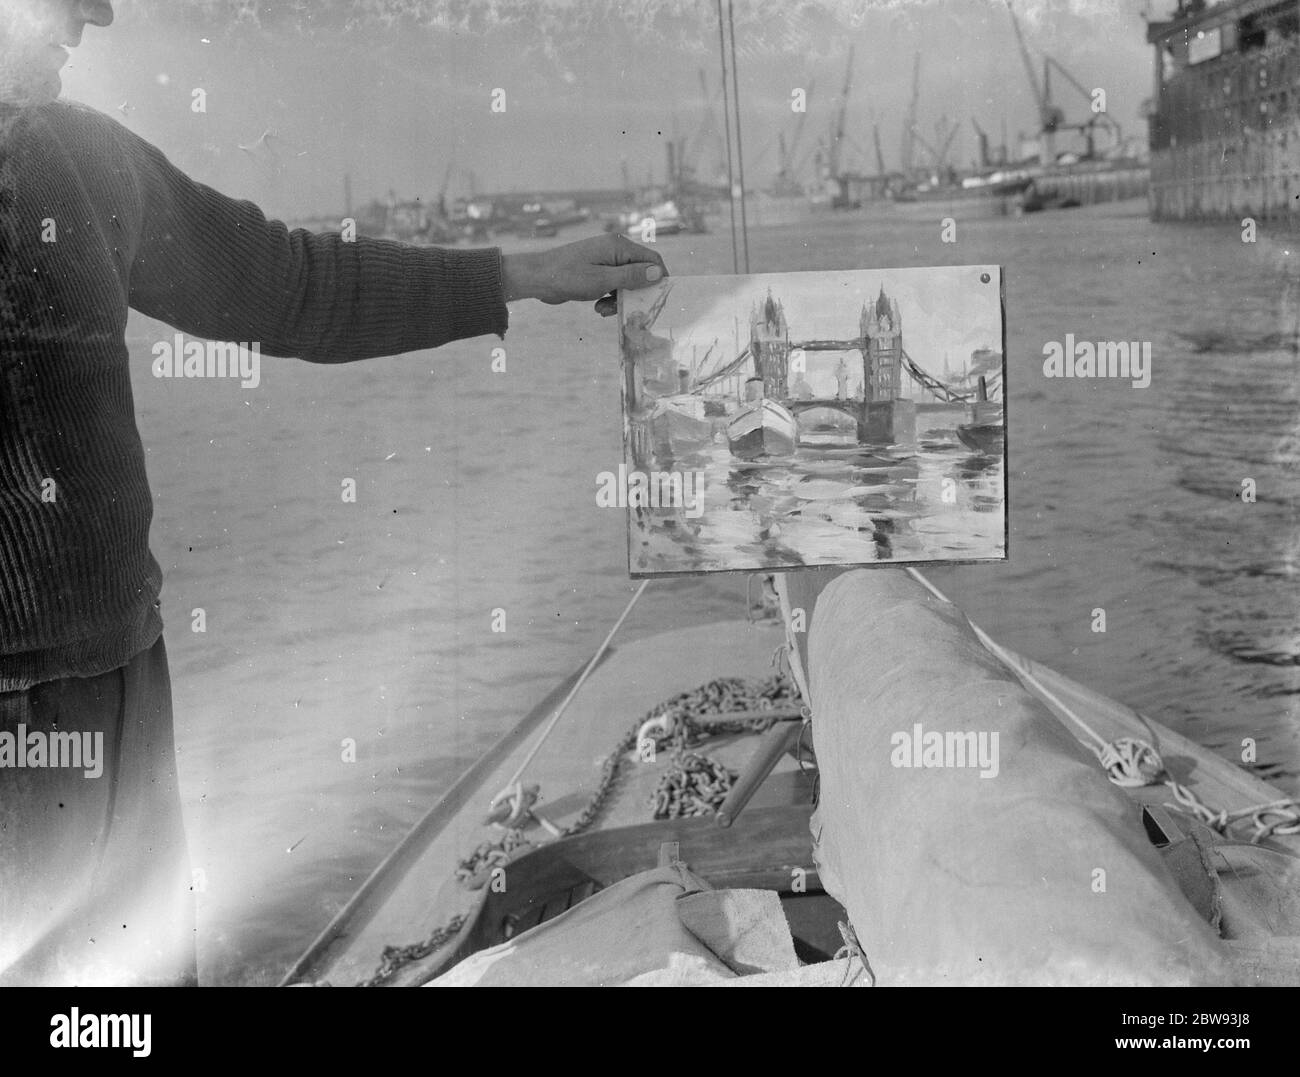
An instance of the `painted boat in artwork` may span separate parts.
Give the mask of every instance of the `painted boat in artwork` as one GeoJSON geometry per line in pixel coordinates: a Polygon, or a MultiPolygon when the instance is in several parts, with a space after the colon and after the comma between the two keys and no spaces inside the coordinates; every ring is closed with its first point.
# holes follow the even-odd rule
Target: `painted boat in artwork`
{"type": "Polygon", "coordinates": [[[763,399],[739,411],[727,424],[727,435],[731,452],[739,458],[750,460],[763,456],[784,456],[794,452],[798,436],[797,422],[790,411],[771,399],[763,399]]]}
{"type": "Polygon", "coordinates": [[[962,443],[976,452],[992,456],[1003,455],[1005,447],[1005,424],[1002,403],[998,401],[975,401],[970,408],[969,422],[958,425],[955,430],[957,436],[962,443]]]}
{"type": "Polygon", "coordinates": [[[711,442],[714,431],[714,421],[705,414],[704,401],[697,396],[681,395],[676,397],[662,398],[656,402],[654,411],[649,421],[656,444],[661,444],[674,452],[705,445],[711,442]]]}

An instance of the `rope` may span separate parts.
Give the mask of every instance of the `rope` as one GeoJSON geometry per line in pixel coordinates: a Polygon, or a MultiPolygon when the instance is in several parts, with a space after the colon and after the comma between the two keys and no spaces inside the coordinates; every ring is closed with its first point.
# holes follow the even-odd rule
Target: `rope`
{"type": "Polygon", "coordinates": [[[569,705],[582,687],[598,662],[608,648],[612,640],[651,581],[647,578],[643,581],[590,660],[579,677],[551,717],[534,744],[502,790],[493,799],[490,807],[495,808],[498,803],[512,797],[516,785],[520,780],[528,766],[551,734],[569,705]]]}
{"type": "Polygon", "coordinates": [[[857,959],[869,980],[869,986],[876,987],[876,978],[863,949],[850,922],[837,922],[838,929],[844,944],[833,956],[833,960],[848,959],[844,976],[840,983],[841,987],[852,986],[859,974],[853,970],[853,959],[857,959]]]}
{"type": "Polygon", "coordinates": [[[781,612],[785,627],[786,643],[786,657],[792,677],[806,705],[810,707],[812,698],[810,693],[794,631],[792,625],[792,613],[786,580],[784,573],[775,574],[774,585],[780,604],[781,612]]]}
{"type": "Polygon", "coordinates": [[[1165,767],[1157,750],[1150,744],[1137,738],[1120,737],[1102,747],[1097,753],[1101,764],[1114,784],[1128,789],[1154,784],[1165,776],[1165,767]]]}
{"type": "MultiPolygon", "coordinates": [[[[1031,681],[1043,696],[1079,727],[1082,731],[1096,742],[1098,750],[1105,749],[1108,743],[1063,701],[1029,672],[1020,670],[1008,652],[977,625],[967,617],[967,622],[983,645],[988,649],[1014,673],[1031,681]]],[[[955,605],[950,599],[915,568],[909,567],[905,570],[944,604],[955,605]]]]}
{"type": "MultiPolygon", "coordinates": [[[[586,830],[598,817],[619,776],[625,758],[646,739],[653,739],[658,752],[662,741],[670,741],[678,754],[712,737],[727,734],[764,731],[777,721],[789,718],[795,690],[790,680],[777,676],[761,682],[748,681],[737,678],[720,678],[674,697],[656,706],[618,741],[603,761],[600,778],[585,808],[568,827],[561,830],[530,809],[524,813],[539,821],[555,838],[571,837],[586,830]],[[693,719],[707,715],[734,715],[734,719],[701,724],[693,719]]],[[[534,845],[525,835],[521,824],[506,828],[499,838],[483,842],[459,863],[454,874],[461,884],[474,889],[485,881],[485,869],[504,865],[519,851],[534,845]]],[[[503,790],[502,800],[515,796],[515,785],[503,790]]],[[[522,790],[526,802],[533,785],[522,790]]],[[[675,801],[684,807],[690,798],[675,801]]],[[[651,803],[658,809],[657,793],[651,803]]],[[[668,817],[687,813],[683,809],[668,817]]]]}
{"type": "MultiPolygon", "coordinates": [[[[1233,837],[1230,827],[1248,818],[1254,827],[1248,841],[1253,845],[1273,836],[1300,834],[1300,798],[1285,798],[1253,805],[1234,811],[1209,807],[1188,787],[1177,782],[1170,776],[1158,751],[1152,744],[1139,738],[1123,736],[1109,743],[1030,672],[1019,667],[1007,652],[967,617],[967,622],[983,644],[1016,675],[1032,683],[1038,692],[1095,741],[1093,748],[1110,781],[1123,788],[1135,788],[1163,784],[1172,791],[1176,804],[1165,804],[1171,808],[1181,808],[1224,836],[1233,837]]],[[[952,604],[951,600],[913,567],[905,570],[943,603],[952,604]]]]}

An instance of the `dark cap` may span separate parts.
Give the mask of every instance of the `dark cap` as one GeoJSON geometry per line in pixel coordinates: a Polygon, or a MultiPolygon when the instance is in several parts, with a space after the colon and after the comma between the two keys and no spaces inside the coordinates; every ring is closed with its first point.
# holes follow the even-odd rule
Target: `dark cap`
{"type": "Polygon", "coordinates": [[[107,27],[113,22],[114,15],[112,5],[108,0],[77,0],[76,5],[82,18],[92,25],[107,27]]]}

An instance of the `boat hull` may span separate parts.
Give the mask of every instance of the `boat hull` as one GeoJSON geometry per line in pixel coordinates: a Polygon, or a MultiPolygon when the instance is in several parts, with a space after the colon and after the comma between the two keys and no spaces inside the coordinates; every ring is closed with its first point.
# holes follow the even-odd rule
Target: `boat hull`
{"type": "Polygon", "coordinates": [[[955,432],[959,440],[973,451],[992,456],[1004,454],[1005,427],[1001,424],[962,424],[957,427],[955,432]]]}
{"type": "Polygon", "coordinates": [[[1022,208],[1026,213],[1046,209],[1083,206],[1141,198],[1147,195],[1150,183],[1151,170],[1144,166],[1135,165],[1130,167],[1094,168],[1064,168],[1035,178],[1022,195],[1022,208]]]}
{"type": "Polygon", "coordinates": [[[796,419],[788,410],[771,400],[764,400],[741,410],[727,425],[728,444],[733,455],[749,460],[764,456],[784,456],[794,453],[798,435],[796,419]]]}
{"type": "Polygon", "coordinates": [[[1294,148],[1300,144],[1300,117],[1295,117],[1266,131],[1242,130],[1216,139],[1153,151],[1151,159],[1150,213],[1153,220],[1186,220],[1295,219],[1300,201],[1300,157],[1294,148]]]}
{"type": "Polygon", "coordinates": [[[1028,178],[1020,181],[970,187],[946,186],[920,191],[907,191],[895,196],[892,202],[895,212],[906,215],[923,216],[949,214],[967,219],[1015,216],[1022,212],[1024,191],[1029,184],[1028,178]]]}
{"type": "Polygon", "coordinates": [[[960,441],[974,451],[988,455],[1003,455],[1005,446],[1005,428],[1003,408],[1000,401],[977,400],[969,406],[967,422],[957,425],[955,432],[960,441]]]}
{"type": "Polygon", "coordinates": [[[1149,24],[1147,39],[1156,49],[1156,65],[1166,53],[1177,61],[1158,83],[1154,109],[1149,117],[1151,173],[1150,212],[1154,220],[1271,218],[1296,219],[1300,195],[1300,34],[1287,27],[1293,7],[1278,0],[1272,4],[1214,5],[1179,19],[1149,24]],[[1265,41],[1259,40],[1258,28],[1265,22],[1273,23],[1265,41]]]}

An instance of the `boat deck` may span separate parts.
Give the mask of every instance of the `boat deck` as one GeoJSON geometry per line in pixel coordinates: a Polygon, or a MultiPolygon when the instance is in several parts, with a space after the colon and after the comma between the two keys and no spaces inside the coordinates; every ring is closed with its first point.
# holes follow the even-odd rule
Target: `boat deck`
{"type": "MultiPolygon", "coordinates": [[[[452,876],[457,863],[483,841],[500,837],[501,831],[484,822],[491,797],[506,785],[570,683],[571,677],[463,777],[385,862],[300,963],[295,973],[337,984],[358,982],[374,974],[385,946],[410,944],[425,938],[453,916],[475,911],[483,892],[468,890],[452,876]]],[[[779,627],[740,623],[706,625],[651,637],[611,650],[590,676],[522,780],[542,786],[537,811],[561,829],[573,823],[596,789],[605,757],[639,720],[664,701],[720,677],[766,679],[775,672],[771,658],[785,637],[779,627]]],[[[596,825],[601,832],[653,822],[652,793],[669,764],[670,752],[660,752],[655,762],[626,765],[596,825]]],[[[802,803],[811,808],[810,780],[800,775],[798,763],[787,755],[752,800],[746,814],[767,807],[802,803]]],[[[734,770],[741,770],[756,741],[753,735],[728,735],[707,742],[708,755],[734,770]]],[[[684,821],[687,831],[705,828],[725,832],[712,818],[684,821]]],[[[535,843],[550,839],[547,833],[534,823],[525,832],[535,843]]],[[[660,840],[675,840],[666,837],[648,842],[648,865],[653,866],[660,840]]],[[[743,844],[742,827],[737,826],[732,841],[743,844]]],[[[811,835],[807,855],[799,862],[811,866],[811,835]]]]}
{"type": "MultiPolygon", "coordinates": [[[[419,943],[459,914],[469,921],[456,938],[391,978],[391,985],[420,984],[452,959],[516,933],[619,879],[654,866],[662,843],[679,842],[682,860],[718,886],[758,886],[782,891],[798,945],[798,909],[787,900],[793,867],[809,871],[809,928],[802,939],[825,939],[832,916],[815,876],[808,820],[813,798],[812,778],[791,755],[783,755],[734,825],[723,829],[713,816],[653,822],[652,793],[673,755],[662,750],[654,762],[627,762],[593,828],[564,842],[559,855],[516,852],[506,870],[516,879],[509,902],[493,896],[489,887],[469,889],[453,877],[457,863],[478,845],[503,833],[484,821],[489,802],[511,777],[574,680],[571,676],[466,773],[392,853],[291,970],[286,982],[358,983],[375,973],[385,947],[419,943]]],[[[522,780],[541,785],[537,811],[561,829],[571,824],[588,804],[610,751],[661,703],[721,677],[765,680],[774,674],[773,655],[785,638],[780,626],[727,622],[662,633],[610,650],[588,679],[522,780]]],[[[1235,810],[1280,798],[1277,789],[1172,731],[1036,662],[1007,653],[1026,686],[1082,741],[1086,736],[1069,715],[1081,716],[1101,738],[1140,737],[1158,749],[1171,776],[1215,809],[1235,810]]],[[[1267,838],[1260,846],[1226,850],[1234,902],[1225,903],[1225,927],[1234,918],[1241,946],[1254,951],[1264,982],[1300,982],[1300,873],[1300,833],[1267,838]]],[[[730,769],[743,772],[761,739],[752,735],[728,735],[709,740],[701,750],[730,769]]],[[[1161,807],[1173,798],[1166,784],[1126,790],[1136,803],[1161,807]]],[[[550,836],[534,822],[525,833],[532,843],[543,846],[550,836]]]]}

